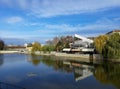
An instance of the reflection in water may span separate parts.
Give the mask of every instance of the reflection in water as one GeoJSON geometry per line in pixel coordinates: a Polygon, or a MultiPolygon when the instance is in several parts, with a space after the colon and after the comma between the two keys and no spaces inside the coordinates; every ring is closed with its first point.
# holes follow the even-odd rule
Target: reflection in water
{"type": "Polygon", "coordinates": [[[63,61],[64,66],[65,65],[69,65],[71,69],[72,66],[74,73],[74,77],[76,82],[80,80],[84,79],[92,75],[93,74],[92,71],[94,67],[93,66],[83,65],[82,63],[73,61],[69,62],[71,61],[63,61]]]}
{"type": "Polygon", "coordinates": [[[117,89],[113,86],[115,86],[119,89],[120,89],[119,83],[120,81],[120,76],[119,78],[120,72],[119,73],[120,65],[111,63],[110,64],[106,63],[104,64],[100,64],[85,62],[81,62],[77,60],[71,60],[59,58],[52,56],[38,56],[32,55],[16,54],[10,55],[12,54],[6,54],[0,58],[4,58],[4,66],[0,67],[0,81],[3,82],[24,87],[28,89],[117,89]],[[27,63],[26,61],[27,59],[27,63]]]}
{"type": "Polygon", "coordinates": [[[83,65],[79,67],[74,67],[74,73],[76,82],[77,81],[84,79],[92,75],[93,73],[92,72],[92,68],[90,68],[90,67],[86,65],[83,65]]]}
{"type": "Polygon", "coordinates": [[[120,89],[120,70],[119,72],[120,68],[120,64],[108,63],[99,64],[95,64],[91,65],[91,63],[82,63],[77,61],[65,60],[59,60],[55,58],[43,56],[44,57],[36,56],[31,56],[31,61],[34,65],[38,65],[41,62],[50,67],[50,66],[54,68],[56,70],[57,70],[69,73],[72,72],[74,72],[74,78],[76,82],[84,79],[94,74],[95,78],[101,82],[101,83],[108,84],[112,84],[119,88],[120,89]]]}
{"type": "Polygon", "coordinates": [[[35,73],[31,73],[33,72],[27,74],[28,77],[33,77],[38,75],[35,73]]]}
{"type": "Polygon", "coordinates": [[[112,84],[118,88],[119,89],[120,89],[120,64],[112,63],[105,63],[102,65],[100,65],[95,68],[95,72],[94,75],[98,81],[99,80],[101,83],[106,84],[112,84]]]}
{"type": "Polygon", "coordinates": [[[4,61],[4,55],[2,54],[0,54],[0,66],[3,65],[4,61]]]}
{"type": "Polygon", "coordinates": [[[40,64],[41,56],[34,55],[30,55],[29,61],[32,62],[33,65],[39,65],[40,64]]]}
{"type": "Polygon", "coordinates": [[[30,57],[29,62],[32,62],[33,65],[39,65],[40,63],[41,62],[45,64],[50,67],[50,66],[54,68],[56,70],[58,70],[69,73],[72,72],[74,72],[74,78],[76,82],[80,80],[84,79],[92,75],[93,74],[94,66],[86,65],[84,65],[81,63],[80,62],[67,60],[68,61],[64,60],[60,60],[53,58],[56,60],[54,60],[49,56],[50,57],[45,56],[41,57],[42,56],[32,55],[31,54],[31,59],[30,57]]]}

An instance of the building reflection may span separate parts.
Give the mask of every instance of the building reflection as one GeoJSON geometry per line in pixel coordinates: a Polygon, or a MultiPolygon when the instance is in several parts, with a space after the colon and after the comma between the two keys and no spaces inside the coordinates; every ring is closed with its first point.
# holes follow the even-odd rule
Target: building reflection
{"type": "Polygon", "coordinates": [[[92,66],[85,65],[79,62],[76,62],[72,61],[74,62],[67,61],[63,61],[64,66],[65,65],[69,65],[69,67],[73,69],[75,81],[77,82],[78,81],[86,78],[92,75],[93,75],[93,73],[94,67],[92,66]]]}
{"type": "Polygon", "coordinates": [[[68,73],[72,73],[73,71],[74,75],[74,78],[76,82],[80,80],[84,79],[92,75],[93,75],[94,66],[92,66],[85,64],[87,65],[80,63],[82,62],[68,60],[64,60],[56,58],[55,58],[48,56],[49,57],[45,56],[40,56],[32,55],[27,59],[29,61],[27,62],[31,62],[33,65],[40,65],[38,64],[42,63],[48,66],[53,68],[54,70],[59,71],[65,72],[68,73]]]}
{"type": "MultiPolygon", "coordinates": [[[[55,71],[59,71],[67,73],[74,73],[74,78],[77,83],[79,81],[85,79],[93,75],[94,75],[97,80],[103,83],[107,84],[111,83],[119,87],[117,88],[120,88],[120,87],[118,83],[120,82],[120,73],[119,68],[120,70],[120,64],[111,64],[107,63],[103,64],[98,64],[82,63],[78,61],[67,60],[63,60],[61,59],[50,57],[49,55],[48,57],[44,56],[30,56],[28,59],[28,61],[32,63],[32,64],[38,66],[36,65],[40,65],[40,63],[42,63],[48,66],[53,68],[55,71]]],[[[4,61],[1,61],[1,65],[3,62],[4,61]]]]}

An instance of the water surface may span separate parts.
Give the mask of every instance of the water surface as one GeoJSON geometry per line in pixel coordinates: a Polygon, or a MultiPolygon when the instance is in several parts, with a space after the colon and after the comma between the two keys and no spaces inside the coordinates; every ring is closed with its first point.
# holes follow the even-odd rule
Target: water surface
{"type": "Polygon", "coordinates": [[[120,89],[120,68],[120,64],[116,64],[110,63],[99,64],[83,63],[78,60],[79,61],[70,60],[66,60],[59,58],[43,56],[36,56],[21,54],[3,54],[5,55],[0,55],[0,87],[3,89],[22,89],[21,87],[28,89],[120,89]],[[12,84],[13,85],[8,85],[8,84],[12,84]]]}

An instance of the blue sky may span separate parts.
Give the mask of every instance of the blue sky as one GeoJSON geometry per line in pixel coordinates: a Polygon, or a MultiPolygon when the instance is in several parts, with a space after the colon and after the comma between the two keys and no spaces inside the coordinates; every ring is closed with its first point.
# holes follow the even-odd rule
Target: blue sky
{"type": "Polygon", "coordinates": [[[0,38],[4,40],[8,44],[22,44],[25,42],[39,41],[41,43],[46,43],[44,42],[57,36],[59,37],[61,36],[70,35],[74,36],[75,32],[76,33],[83,36],[96,36],[100,34],[104,34],[112,30],[116,29],[120,29],[120,0],[0,0],[0,38]]]}

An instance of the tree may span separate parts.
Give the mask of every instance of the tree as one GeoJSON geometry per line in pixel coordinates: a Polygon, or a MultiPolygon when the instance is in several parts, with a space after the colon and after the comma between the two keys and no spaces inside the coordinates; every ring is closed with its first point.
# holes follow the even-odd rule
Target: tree
{"type": "Polygon", "coordinates": [[[47,45],[51,45],[55,46],[59,41],[59,38],[58,37],[54,37],[53,40],[50,40],[46,41],[47,45]]]}
{"type": "Polygon", "coordinates": [[[55,46],[56,51],[61,51],[63,49],[63,45],[65,45],[60,41],[59,41],[56,46],[56,48],[55,46]]]}
{"type": "Polygon", "coordinates": [[[110,59],[119,59],[120,57],[120,34],[116,33],[113,34],[109,36],[109,40],[107,41],[105,46],[103,52],[104,57],[110,59]]]}
{"type": "Polygon", "coordinates": [[[0,50],[3,50],[5,45],[4,42],[5,41],[0,40],[0,50]]]}
{"type": "Polygon", "coordinates": [[[105,46],[108,39],[108,36],[106,35],[102,35],[98,36],[96,39],[95,37],[94,44],[95,48],[97,52],[101,54],[105,46]]]}
{"type": "Polygon", "coordinates": [[[41,51],[41,44],[38,42],[36,42],[32,44],[32,53],[34,53],[36,51],[41,51]]]}
{"type": "Polygon", "coordinates": [[[56,45],[56,50],[59,51],[60,51],[64,48],[69,48],[71,46],[68,44],[73,43],[74,39],[72,36],[68,36],[64,37],[62,36],[59,41],[56,45]]]}
{"type": "Polygon", "coordinates": [[[51,45],[45,45],[42,47],[42,51],[45,53],[47,52],[51,53],[50,52],[55,50],[55,46],[51,45]]]}

